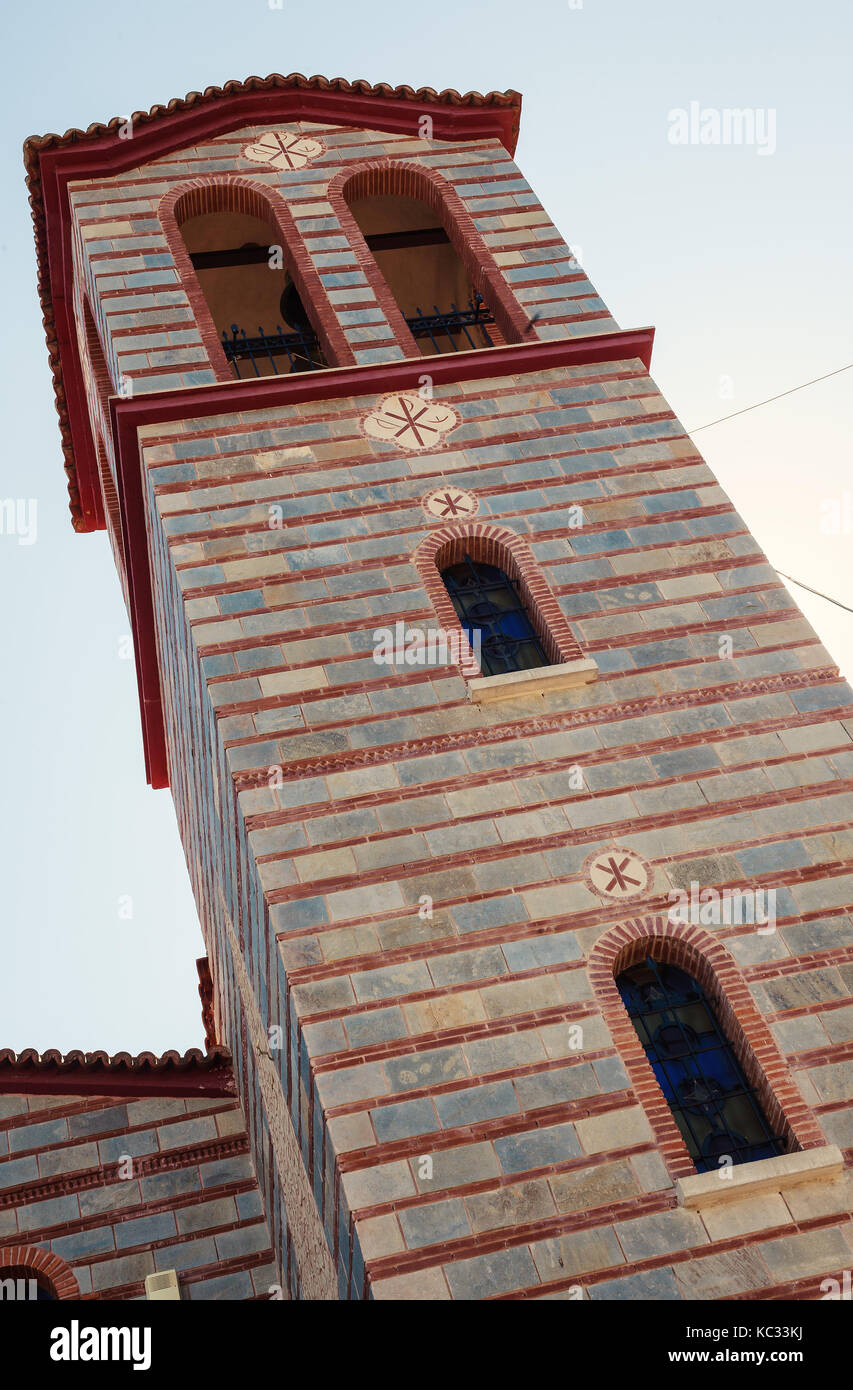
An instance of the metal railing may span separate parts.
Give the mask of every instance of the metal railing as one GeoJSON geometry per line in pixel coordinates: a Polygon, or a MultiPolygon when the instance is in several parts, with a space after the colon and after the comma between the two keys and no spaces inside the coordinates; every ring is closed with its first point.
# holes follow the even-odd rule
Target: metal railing
{"type": "Polygon", "coordinates": [[[271,363],[273,375],[282,374],[279,367],[280,358],[287,357],[290,372],[321,369],[327,365],[323,357],[319,342],[312,330],[284,332],[279,324],[274,334],[268,334],[259,326],[257,336],[249,337],[244,329],[232,324],[230,338],[224,329],[222,333],[222,347],[227,361],[231,363],[236,377],[243,380],[240,363],[247,362],[250,369],[245,375],[263,376],[271,373],[260,370],[259,363],[271,363]]]}
{"type": "Polygon", "coordinates": [[[429,338],[436,352],[464,350],[466,345],[475,349],[482,346],[491,347],[493,343],[485,327],[494,322],[494,317],[483,301],[481,294],[475,294],[474,300],[469,302],[469,308],[461,310],[452,302],[449,311],[443,311],[434,305],[432,315],[423,314],[419,305],[417,315],[405,319],[415,339],[429,338]],[[477,342],[472,335],[472,329],[482,340],[477,342]],[[457,335],[460,339],[459,344],[454,340],[457,335]],[[463,336],[466,342],[460,341],[463,336]]]}
{"type": "MultiPolygon", "coordinates": [[[[226,359],[231,365],[237,378],[275,374],[323,369],[327,366],[318,338],[310,327],[286,332],[278,324],[275,333],[266,333],[260,325],[255,336],[248,336],[244,329],[232,324],[230,338],[226,330],[222,331],[221,343],[226,359]],[[260,367],[267,362],[272,366],[272,373],[260,367]],[[245,373],[240,369],[243,363],[249,367],[245,373]],[[288,367],[284,368],[282,358],[287,358],[288,367]]],[[[454,303],[445,312],[435,305],[433,314],[423,314],[419,306],[417,314],[405,319],[415,339],[429,339],[437,354],[494,345],[487,331],[487,325],[494,323],[494,318],[478,293],[467,309],[460,310],[454,303]]]]}

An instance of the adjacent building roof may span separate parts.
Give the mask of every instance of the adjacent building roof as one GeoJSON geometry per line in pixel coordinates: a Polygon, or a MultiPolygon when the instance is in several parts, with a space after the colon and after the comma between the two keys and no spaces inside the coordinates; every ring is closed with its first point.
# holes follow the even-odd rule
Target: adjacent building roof
{"type": "Polygon", "coordinates": [[[53,1049],[40,1053],[35,1049],[0,1049],[0,1093],[85,1095],[236,1096],[230,1051],[216,1042],[212,979],[208,956],[196,960],[206,1050],[191,1049],[184,1053],[171,1049],[160,1056],[147,1051],[140,1054],[72,1051],[66,1053],[53,1049]]]}
{"type": "Polygon", "coordinates": [[[227,1096],[236,1095],[230,1054],[226,1048],[216,1046],[204,1052],[194,1048],[182,1054],[172,1049],[159,1056],[149,1052],[139,1054],[72,1051],[65,1053],[55,1050],[40,1053],[32,1048],[19,1053],[9,1049],[0,1049],[0,1093],[88,1095],[151,1095],[164,1096],[205,1094],[227,1096]]]}

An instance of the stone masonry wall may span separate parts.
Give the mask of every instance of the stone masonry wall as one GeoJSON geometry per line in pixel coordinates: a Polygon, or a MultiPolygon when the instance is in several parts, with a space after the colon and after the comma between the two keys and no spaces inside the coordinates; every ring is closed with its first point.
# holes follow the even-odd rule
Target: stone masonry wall
{"type": "Polygon", "coordinates": [[[71,1270],[81,1298],[135,1299],[144,1297],[144,1280],[149,1273],[177,1269],[182,1299],[267,1299],[278,1278],[239,1103],[213,1099],[0,1095],[0,1259],[17,1259],[22,1247],[34,1247],[60,1258],[71,1270]]]}
{"type": "MultiPolygon", "coordinates": [[[[724,925],[714,931],[798,1082],[806,1143],[850,1144],[852,929],[850,921],[851,693],[639,363],[628,361],[436,388],[461,419],[441,452],[412,453],[366,438],[359,425],[375,397],[309,404],[270,415],[191,420],[152,429],[144,440],[157,592],[183,601],[160,636],[165,667],[188,673],[169,705],[205,731],[179,744],[170,733],[176,787],[203,768],[232,867],[207,854],[206,932],[224,940],[221,883],[265,1025],[285,1029],[278,1074],[346,1293],[379,1295],[475,1297],[569,1291],[580,1279],[592,1296],[723,1296],[745,1290],[764,1297],[849,1264],[847,1179],[824,1184],[818,1197],[733,1208],[717,1225],[676,1207],[672,1179],[688,1170],[639,1102],[584,965],[597,940],[625,919],[667,910],[669,889],[692,883],[776,887],[778,931],[724,925]],[[526,538],[599,679],[585,688],[477,707],[454,668],[390,670],[372,661],[376,626],[435,621],[412,554],[433,529],[419,501],[445,479],[477,495],[480,520],[526,538]],[[628,905],[602,901],[581,871],[592,851],[615,845],[641,853],[655,868],[650,891],[628,905]],[[567,1025],[583,1023],[584,1050],[573,1052],[567,1025]],[[417,1177],[422,1156],[433,1157],[433,1178],[417,1177]],[[572,527],[566,511],[579,503],[584,524],[572,527]]],[[[182,821],[196,857],[210,822],[187,800],[182,821]]],[[[247,1053],[241,1059],[250,1112],[259,1099],[247,1053]]],[[[233,1020],[224,1040],[240,1048],[233,1020]]]]}

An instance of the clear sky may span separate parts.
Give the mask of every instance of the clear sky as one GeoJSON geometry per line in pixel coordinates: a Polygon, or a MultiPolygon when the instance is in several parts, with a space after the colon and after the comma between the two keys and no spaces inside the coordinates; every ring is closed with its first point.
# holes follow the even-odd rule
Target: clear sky
{"type": "MultiPolygon", "coordinates": [[[[209,86],[275,70],[464,90],[514,87],[525,95],[517,160],[622,327],[657,325],[652,374],[689,430],[853,361],[851,122],[852,12],[848,0],[644,0],[496,0],[466,7],[453,0],[404,5],[388,0],[321,0],[272,8],[267,0],[145,0],[143,7],[95,0],[8,6],[3,21],[0,266],[3,276],[2,384],[4,421],[0,499],[37,499],[37,533],[32,545],[0,534],[0,613],[3,623],[0,1012],[0,1046],[158,1051],[202,1044],[194,960],[203,948],[168,792],[145,786],[133,661],[121,657],[129,627],[105,536],[73,534],[37,295],[33,240],[19,148],[25,136],[106,120],[209,86]],[[775,114],[775,138],[753,146],[673,144],[671,111],[734,108],[775,114]]],[[[853,606],[853,371],[700,434],[697,442],[774,565],[853,606]],[[833,501],[847,521],[847,533],[827,534],[821,525],[833,501]]],[[[853,615],[792,590],[846,675],[853,674],[853,615]]]]}

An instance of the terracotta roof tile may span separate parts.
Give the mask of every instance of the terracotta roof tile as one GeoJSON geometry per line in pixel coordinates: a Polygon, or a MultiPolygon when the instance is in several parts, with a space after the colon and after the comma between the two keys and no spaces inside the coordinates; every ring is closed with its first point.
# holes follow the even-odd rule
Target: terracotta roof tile
{"type": "Polygon", "coordinates": [[[217,1046],[205,1051],[191,1049],[183,1054],[171,1049],[160,1056],[147,1051],[140,1054],[72,1051],[65,1053],[53,1049],[40,1053],[34,1049],[0,1049],[0,1092],[119,1095],[123,1094],[190,1095],[200,1092],[225,1095],[235,1094],[230,1053],[225,1047],[217,1046]]]}
{"type": "MultiPolygon", "coordinates": [[[[474,90],[461,95],[456,89],[444,89],[440,92],[430,87],[415,89],[407,85],[371,84],[365,80],[348,81],[342,78],[328,79],[320,75],[309,77],[296,72],[285,76],[276,73],[263,78],[252,76],[242,81],[229,80],[222,87],[210,86],[199,92],[190,92],[183,98],[172,99],[167,105],[156,104],[147,112],[137,111],[129,119],[134,127],[204,103],[250,92],[280,89],[298,89],[337,92],[361,96],[400,99],[420,105],[446,105],[462,107],[499,106],[521,109],[521,95],[512,89],[503,92],[493,91],[483,94],[474,90]]],[[[116,131],[127,123],[128,116],[116,116],[106,123],[93,123],[85,129],[71,128],[61,136],[55,133],[28,137],[24,143],[25,161],[29,167],[29,157],[40,149],[99,137],[116,131]]]]}
{"type": "Polygon", "coordinates": [[[10,1049],[0,1049],[0,1067],[9,1066],[42,1070],[49,1066],[65,1071],[76,1070],[84,1071],[105,1067],[115,1071],[157,1071],[199,1069],[207,1069],[230,1064],[230,1054],[225,1047],[216,1047],[206,1052],[193,1048],[182,1054],[172,1049],[160,1055],[149,1052],[134,1054],[123,1052],[111,1054],[101,1050],[89,1053],[77,1050],[64,1053],[54,1049],[41,1053],[34,1049],[24,1049],[21,1053],[10,1049]]]}

